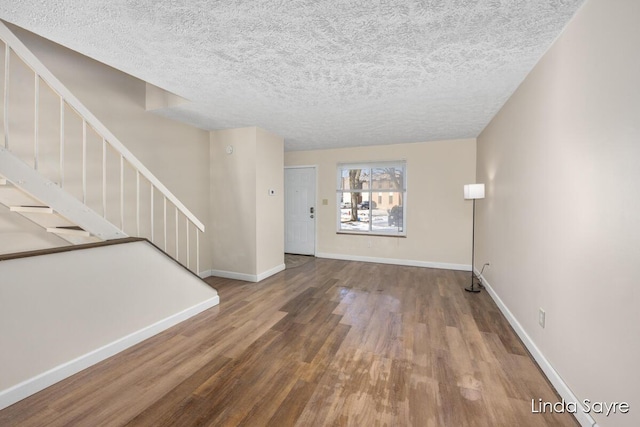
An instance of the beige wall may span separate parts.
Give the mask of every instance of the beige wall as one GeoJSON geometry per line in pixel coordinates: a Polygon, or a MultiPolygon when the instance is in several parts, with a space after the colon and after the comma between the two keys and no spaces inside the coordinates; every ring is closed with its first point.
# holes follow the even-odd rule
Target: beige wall
{"type": "Polygon", "coordinates": [[[213,242],[213,273],[246,280],[257,280],[261,275],[283,266],[284,260],[283,148],[283,138],[256,127],[211,131],[210,167],[211,171],[211,222],[214,235],[213,242]],[[268,196],[268,189],[275,189],[276,196],[268,196]],[[231,147],[233,152],[228,155],[226,147],[231,147]]]}
{"type": "Polygon", "coordinates": [[[251,275],[256,275],[256,127],[211,132],[210,166],[211,184],[211,223],[213,235],[212,246],[212,269],[251,275]],[[227,146],[234,148],[232,154],[226,154],[227,146]]]}
{"type": "Polygon", "coordinates": [[[590,0],[584,5],[560,37],[478,139],[478,181],[487,183],[487,198],[478,204],[477,266],[490,261],[487,280],[543,354],[579,399],[598,401],[628,401],[631,405],[631,414],[606,417],[595,415],[601,426],[638,426],[640,403],[640,342],[640,294],[637,287],[640,274],[640,200],[638,186],[640,179],[640,58],[638,54],[640,3],[635,0],[590,0]],[[537,323],[539,306],[546,310],[546,328],[542,329],[537,323]]]}
{"type": "MultiPolygon", "coordinates": [[[[71,92],[120,139],[123,144],[206,225],[209,214],[209,132],[170,120],[145,111],[146,86],[144,82],[16,27],[10,26],[13,31],[71,92]]],[[[53,180],[58,180],[58,99],[43,85],[41,91],[42,105],[52,107],[41,114],[41,154],[53,160],[42,159],[42,171],[53,180]]],[[[79,166],[81,162],[80,150],[73,150],[79,143],[81,136],[81,122],[72,112],[67,111],[65,123],[67,145],[65,166],[67,170],[65,183],[70,191],[79,196],[79,166]]],[[[112,186],[108,193],[108,218],[119,226],[119,160],[113,152],[109,154],[109,182],[112,186]]],[[[12,98],[16,99],[24,93],[27,105],[33,98],[33,75],[25,70],[20,71],[17,60],[11,62],[17,71],[12,74],[12,98]]],[[[125,231],[133,234],[135,223],[135,173],[129,169],[126,174],[126,198],[128,208],[125,215],[125,231]]],[[[96,168],[88,174],[89,185],[88,204],[101,212],[101,169],[96,168]]],[[[88,144],[88,163],[101,165],[101,140],[89,131],[88,144]]],[[[205,235],[201,236],[201,270],[211,269],[210,231],[206,230],[205,235]]],[[[157,192],[154,206],[156,243],[162,246],[162,200],[157,192]]],[[[168,213],[168,247],[175,248],[175,212],[170,205],[168,213]]],[[[150,217],[148,182],[141,183],[142,198],[141,217],[150,217]]],[[[184,218],[179,216],[180,259],[184,260],[186,244],[184,218]]],[[[16,147],[20,137],[20,128],[15,121],[20,119],[17,109],[9,113],[14,124],[10,131],[16,147]]],[[[28,151],[32,145],[32,109],[25,119],[28,124],[23,138],[28,151]]],[[[195,254],[195,228],[191,228],[190,235],[191,254],[195,254]]],[[[150,235],[149,221],[143,221],[142,231],[150,235]]],[[[192,265],[196,258],[192,255],[192,265]]]]}
{"type": "Polygon", "coordinates": [[[263,273],[278,267],[284,264],[284,139],[257,127],[256,132],[256,210],[257,214],[256,221],[257,243],[256,249],[257,255],[257,274],[263,273]],[[275,190],[275,195],[269,196],[269,189],[275,190]]]}
{"type": "Polygon", "coordinates": [[[451,268],[463,268],[471,264],[471,204],[463,199],[463,184],[474,183],[476,144],[474,139],[455,140],[311,151],[285,152],[285,166],[308,165],[317,165],[317,248],[319,256],[364,257],[375,259],[397,260],[414,265],[430,265],[451,268]],[[336,234],[336,163],[393,160],[407,160],[407,238],[336,234]],[[327,205],[322,204],[323,199],[329,200],[327,205]]]}
{"type": "Polygon", "coordinates": [[[2,345],[0,357],[0,408],[37,391],[173,325],[218,302],[217,292],[145,242],[130,243],[5,261],[0,262],[0,334],[2,345]],[[105,260],[109,260],[109,267],[105,269],[105,260]]]}

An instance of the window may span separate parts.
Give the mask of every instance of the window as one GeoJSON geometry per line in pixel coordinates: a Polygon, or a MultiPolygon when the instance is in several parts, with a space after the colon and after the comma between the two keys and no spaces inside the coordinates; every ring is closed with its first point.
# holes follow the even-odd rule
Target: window
{"type": "Polygon", "coordinates": [[[401,161],[393,162],[362,163],[354,164],[338,164],[337,173],[337,209],[338,213],[337,230],[341,233],[370,234],[400,236],[406,236],[405,218],[406,188],[406,162],[401,161]],[[389,197],[382,197],[385,193],[389,197]]]}

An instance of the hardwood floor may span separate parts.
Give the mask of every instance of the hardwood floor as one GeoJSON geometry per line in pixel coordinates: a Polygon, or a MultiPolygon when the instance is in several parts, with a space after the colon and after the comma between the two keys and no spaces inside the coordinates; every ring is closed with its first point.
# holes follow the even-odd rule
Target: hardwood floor
{"type": "Polygon", "coordinates": [[[313,426],[334,425],[375,426],[578,426],[570,414],[531,414],[531,398],[554,402],[559,399],[487,293],[470,294],[463,291],[470,273],[442,270],[317,259],[256,284],[212,277],[207,281],[218,290],[222,304],[0,412],[0,425],[51,426],[85,425],[178,426],[313,426]]]}

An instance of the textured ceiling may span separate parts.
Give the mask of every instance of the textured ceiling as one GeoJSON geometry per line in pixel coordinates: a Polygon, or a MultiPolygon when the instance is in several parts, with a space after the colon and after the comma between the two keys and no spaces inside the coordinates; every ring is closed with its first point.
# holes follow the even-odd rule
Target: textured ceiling
{"type": "Polygon", "coordinates": [[[479,134],[562,30],[584,0],[349,0],[31,0],[0,1],[1,18],[192,101],[163,111],[165,115],[208,129],[257,125],[285,137],[286,150],[311,149],[474,137],[479,134]]]}

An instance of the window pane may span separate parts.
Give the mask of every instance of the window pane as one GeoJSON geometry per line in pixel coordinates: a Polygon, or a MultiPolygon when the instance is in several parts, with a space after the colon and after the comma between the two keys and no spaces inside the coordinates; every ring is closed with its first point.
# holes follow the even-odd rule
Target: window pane
{"type": "Polygon", "coordinates": [[[369,204],[368,199],[369,193],[352,192],[350,193],[342,193],[342,198],[340,204],[340,231],[369,231],[369,208],[364,206],[369,204]]]}
{"type": "Polygon", "coordinates": [[[406,194],[405,171],[406,166],[404,161],[391,162],[338,164],[337,196],[338,200],[338,231],[358,233],[374,233],[384,235],[406,235],[404,224],[405,213],[403,200],[406,194]]]}
{"type": "Polygon", "coordinates": [[[371,171],[370,169],[342,169],[340,176],[340,189],[345,190],[351,190],[368,189],[368,184],[371,171]]]}
{"type": "Polygon", "coordinates": [[[371,170],[372,174],[372,190],[389,189],[400,191],[404,190],[404,182],[403,169],[399,167],[390,167],[386,168],[374,168],[371,170]]]}
{"type": "Polygon", "coordinates": [[[404,231],[404,209],[402,203],[402,193],[395,192],[389,194],[389,201],[393,203],[388,204],[390,205],[379,206],[372,211],[372,232],[383,233],[400,233],[404,231]]]}

